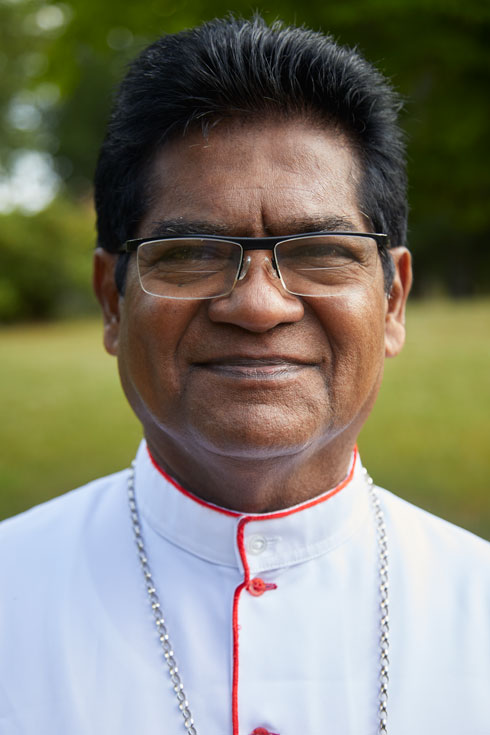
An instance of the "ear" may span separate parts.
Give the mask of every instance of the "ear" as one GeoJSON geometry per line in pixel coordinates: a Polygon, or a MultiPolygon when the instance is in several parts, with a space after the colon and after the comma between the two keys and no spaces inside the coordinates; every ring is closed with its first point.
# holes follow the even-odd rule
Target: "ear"
{"type": "Polygon", "coordinates": [[[405,343],[405,309],[412,282],[411,254],[405,247],[396,247],[388,251],[393,259],[395,267],[395,274],[388,298],[387,310],[385,320],[385,357],[392,357],[397,356],[405,343]]]}
{"type": "Polygon", "coordinates": [[[104,345],[107,352],[112,355],[117,355],[120,323],[120,296],[115,281],[115,267],[118,256],[101,248],[96,248],[94,255],[93,268],[93,287],[102,310],[104,330],[103,337],[104,345]]]}

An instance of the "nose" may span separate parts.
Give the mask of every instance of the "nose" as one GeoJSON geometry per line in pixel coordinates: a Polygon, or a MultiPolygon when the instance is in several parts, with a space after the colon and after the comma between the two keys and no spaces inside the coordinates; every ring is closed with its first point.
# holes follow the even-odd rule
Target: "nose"
{"type": "Polygon", "coordinates": [[[209,302],[208,313],[210,319],[215,322],[221,322],[235,325],[252,332],[264,333],[281,324],[301,321],[304,315],[304,305],[300,298],[286,291],[271,261],[271,252],[257,250],[249,254],[245,259],[239,279],[231,293],[226,296],[220,297],[209,302]]]}

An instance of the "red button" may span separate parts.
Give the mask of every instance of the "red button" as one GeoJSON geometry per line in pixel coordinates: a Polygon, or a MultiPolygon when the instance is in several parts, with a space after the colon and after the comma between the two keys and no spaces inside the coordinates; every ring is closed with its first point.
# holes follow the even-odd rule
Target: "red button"
{"type": "MultiPolygon", "coordinates": [[[[247,585],[247,589],[250,594],[254,596],[261,596],[265,591],[277,588],[277,585],[270,583],[266,583],[260,578],[252,578],[247,585]]],[[[262,733],[256,733],[254,731],[253,735],[272,735],[265,731],[262,733]]]]}
{"type": "Polygon", "coordinates": [[[254,731],[249,735],[279,735],[276,733],[272,733],[268,730],[267,729],[262,727],[259,727],[254,729],[254,731]]]}

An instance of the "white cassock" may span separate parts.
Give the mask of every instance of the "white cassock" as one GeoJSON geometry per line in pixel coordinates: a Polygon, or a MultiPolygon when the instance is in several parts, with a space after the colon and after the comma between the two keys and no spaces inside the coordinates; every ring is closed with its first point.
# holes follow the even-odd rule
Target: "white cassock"
{"type": "MultiPolygon", "coordinates": [[[[143,442],[136,460],[136,493],[147,552],[198,735],[249,735],[255,731],[280,735],[376,735],[377,726],[379,655],[379,605],[376,527],[360,461],[357,457],[343,486],[288,511],[256,516],[241,515],[211,506],[179,489],[153,465],[143,442]]],[[[0,525],[0,735],[177,735],[186,732],[160,649],[134,540],[127,499],[127,471],[96,481],[0,525]]],[[[390,570],[390,677],[388,711],[388,735],[490,735],[490,545],[380,489],[388,534],[390,570]]]]}

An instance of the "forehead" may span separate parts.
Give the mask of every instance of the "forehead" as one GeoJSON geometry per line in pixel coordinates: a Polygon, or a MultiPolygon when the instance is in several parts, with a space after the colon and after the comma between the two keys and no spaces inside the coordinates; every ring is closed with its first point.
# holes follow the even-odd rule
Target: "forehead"
{"type": "Polygon", "coordinates": [[[227,121],[219,123],[205,136],[195,129],[182,137],[165,144],[155,157],[149,183],[150,203],[140,229],[140,235],[152,234],[158,223],[172,221],[208,223],[219,231],[248,235],[288,233],[298,228],[298,223],[319,223],[326,218],[351,221],[357,229],[366,225],[358,207],[357,193],[360,174],[358,162],[345,135],[333,129],[325,129],[304,120],[254,122],[227,121]]]}

